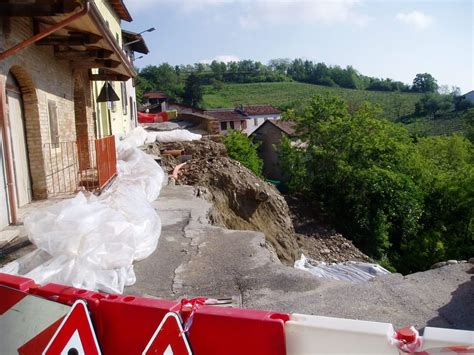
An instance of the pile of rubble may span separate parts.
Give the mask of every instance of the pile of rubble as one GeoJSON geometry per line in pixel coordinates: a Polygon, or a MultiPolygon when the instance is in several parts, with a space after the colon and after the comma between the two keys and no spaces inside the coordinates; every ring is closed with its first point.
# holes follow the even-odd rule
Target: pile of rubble
{"type": "Polygon", "coordinates": [[[219,136],[207,136],[199,140],[188,142],[152,143],[143,148],[146,152],[160,157],[162,166],[170,176],[175,175],[171,180],[178,184],[195,186],[197,194],[213,203],[214,208],[208,217],[213,224],[236,230],[253,230],[265,233],[268,248],[283,262],[292,266],[302,253],[315,260],[328,262],[359,261],[372,261],[368,257],[357,249],[351,242],[335,232],[326,230],[311,216],[306,216],[300,211],[306,211],[307,207],[298,205],[300,200],[289,197],[287,202],[274,186],[264,181],[238,162],[227,157],[227,151],[219,136]]]}
{"type": "Polygon", "coordinates": [[[314,260],[321,261],[328,263],[335,263],[349,261],[356,261],[373,262],[370,258],[354,246],[351,241],[345,238],[340,234],[335,233],[328,236],[297,234],[297,242],[303,254],[314,260]]]}
{"type": "Polygon", "coordinates": [[[286,195],[285,198],[289,207],[291,216],[297,236],[297,242],[303,254],[314,260],[321,261],[328,263],[333,263],[351,261],[374,262],[370,258],[353,245],[352,241],[345,238],[340,234],[333,230],[325,228],[325,221],[320,219],[321,214],[316,213],[309,207],[301,196],[286,195]]]}

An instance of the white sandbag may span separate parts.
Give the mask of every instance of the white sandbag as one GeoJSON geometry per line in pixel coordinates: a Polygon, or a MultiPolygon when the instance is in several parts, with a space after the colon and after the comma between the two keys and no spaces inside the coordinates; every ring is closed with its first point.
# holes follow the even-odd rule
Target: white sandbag
{"type": "Polygon", "coordinates": [[[80,288],[116,293],[122,293],[125,286],[132,285],[136,280],[133,268],[133,262],[147,257],[156,249],[161,231],[161,221],[151,204],[158,196],[165,180],[165,175],[162,169],[153,159],[137,148],[132,146],[140,143],[144,131],[136,130],[118,146],[118,176],[110,188],[98,197],[89,193],[78,193],[74,198],[62,201],[47,208],[35,210],[24,221],[26,231],[30,240],[42,253],[33,252],[30,256],[6,265],[0,272],[18,273],[34,279],[39,284],[53,282],[80,288]]]}
{"type": "Polygon", "coordinates": [[[340,263],[329,264],[312,260],[307,258],[302,254],[300,259],[295,262],[294,267],[298,269],[307,271],[318,277],[328,279],[352,281],[367,281],[377,276],[388,274],[390,274],[390,272],[377,264],[361,262],[351,261],[340,263]]]}
{"type": "Polygon", "coordinates": [[[173,142],[188,141],[199,140],[203,137],[199,134],[196,134],[192,133],[187,130],[181,129],[182,130],[177,130],[161,132],[154,132],[156,135],[156,141],[163,143],[173,142]]]}

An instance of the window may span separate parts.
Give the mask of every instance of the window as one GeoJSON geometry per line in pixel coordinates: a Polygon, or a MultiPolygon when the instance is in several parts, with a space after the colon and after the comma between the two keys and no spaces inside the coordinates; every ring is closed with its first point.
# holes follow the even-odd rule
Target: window
{"type": "Polygon", "coordinates": [[[58,126],[57,109],[56,102],[52,100],[48,100],[48,110],[49,118],[50,140],[53,148],[58,148],[59,146],[59,130],[58,126]]]}
{"type": "Polygon", "coordinates": [[[258,118],[254,118],[254,126],[258,126],[258,118]]]}
{"type": "Polygon", "coordinates": [[[127,95],[126,84],[123,82],[121,82],[121,99],[122,105],[123,115],[127,115],[127,104],[128,106],[127,95]]]}
{"type": "Polygon", "coordinates": [[[232,121],[230,121],[230,128],[233,129],[234,129],[234,122],[232,121]]]}
{"type": "Polygon", "coordinates": [[[247,123],[244,119],[244,121],[241,121],[241,128],[243,129],[247,129],[247,123]]]}
{"type": "Polygon", "coordinates": [[[220,126],[221,131],[223,131],[227,130],[227,122],[222,122],[221,121],[220,126]]]}

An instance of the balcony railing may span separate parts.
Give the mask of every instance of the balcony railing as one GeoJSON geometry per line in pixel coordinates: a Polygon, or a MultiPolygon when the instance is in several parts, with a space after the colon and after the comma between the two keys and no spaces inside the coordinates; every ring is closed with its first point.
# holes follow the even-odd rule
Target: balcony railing
{"type": "Polygon", "coordinates": [[[96,193],[100,193],[113,179],[117,173],[116,149],[114,136],[109,136],[100,139],[88,138],[80,138],[76,141],[43,144],[43,151],[48,191],[48,196],[57,196],[63,194],[67,194],[82,190],[86,190],[96,193]]]}

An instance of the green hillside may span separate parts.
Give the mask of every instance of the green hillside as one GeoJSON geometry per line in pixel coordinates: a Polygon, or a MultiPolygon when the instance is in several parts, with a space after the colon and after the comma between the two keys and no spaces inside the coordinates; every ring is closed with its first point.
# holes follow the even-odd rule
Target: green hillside
{"type": "Polygon", "coordinates": [[[356,106],[364,101],[380,104],[389,119],[394,120],[400,117],[414,113],[414,105],[422,95],[413,93],[383,92],[337,88],[294,82],[275,82],[273,83],[231,84],[224,85],[222,89],[216,90],[211,86],[205,86],[203,101],[202,106],[208,108],[216,108],[225,107],[232,108],[239,104],[270,104],[281,109],[292,107],[298,108],[303,106],[316,94],[322,94],[327,93],[339,96],[349,103],[350,106],[356,106]]]}
{"type": "MultiPolygon", "coordinates": [[[[282,110],[289,108],[303,108],[313,95],[326,93],[341,97],[349,103],[349,107],[357,107],[361,102],[366,101],[378,104],[383,108],[385,117],[394,121],[401,117],[414,114],[415,104],[423,94],[412,93],[386,92],[346,89],[294,82],[274,82],[272,83],[226,84],[218,90],[208,85],[204,87],[204,94],[201,106],[207,108],[232,108],[240,104],[270,104],[282,110]]],[[[465,131],[465,125],[459,115],[450,114],[435,120],[424,118],[412,118],[405,126],[411,133],[419,135],[442,135],[465,131]]]]}

